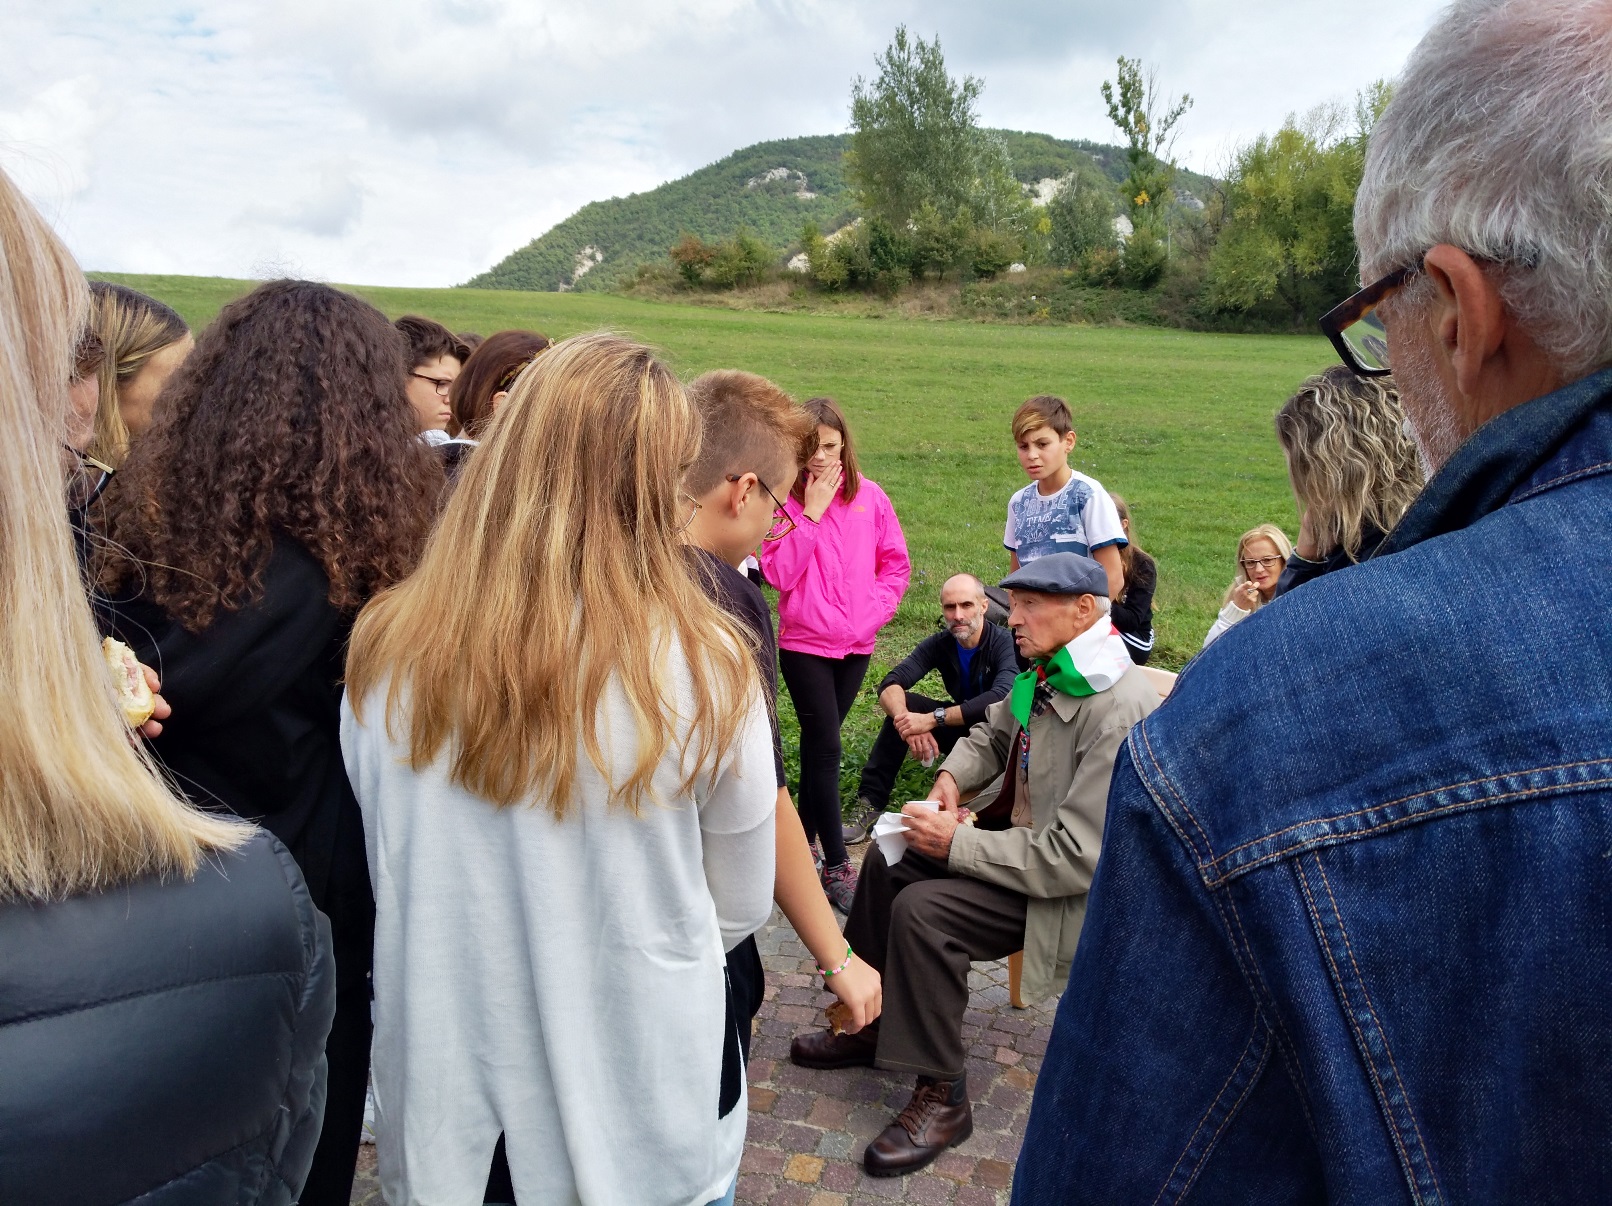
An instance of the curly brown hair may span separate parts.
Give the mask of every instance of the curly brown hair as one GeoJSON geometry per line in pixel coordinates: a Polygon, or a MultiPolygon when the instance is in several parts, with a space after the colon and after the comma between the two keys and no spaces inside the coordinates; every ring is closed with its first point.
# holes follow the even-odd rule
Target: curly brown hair
{"type": "Polygon", "coordinates": [[[236,610],[258,597],[276,533],[304,545],[327,573],[331,605],[349,612],[412,571],[432,522],[443,483],[441,464],[419,440],[405,390],[407,352],[403,338],[379,310],[356,297],[319,283],[284,280],[267,283],[224,308],[166,387],[153,426],[136,445],[107,493],[106,524],[110,547],[103,555],[100,583],[113,591],[134,585],[192,632],[207,627],[219,609],[236,610]]]}

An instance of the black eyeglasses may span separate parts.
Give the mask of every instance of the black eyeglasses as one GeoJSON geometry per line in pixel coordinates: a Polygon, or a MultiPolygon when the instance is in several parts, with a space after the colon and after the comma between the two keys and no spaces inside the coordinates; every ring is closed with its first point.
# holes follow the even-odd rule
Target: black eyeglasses
{"type": "Polygon", "coordinates": [[[1251,574],[1256,568],[1272,568],[1277,565],[1285,562],[1281,556],[1270,556],[1268,557],[1239,560],[1239,564],[1245,575],[1251,574]]]}
{"type": "MultiPolygon", "coordinates": [[[[755,474],[758,483],[774,504],[774,517],[772,526],[763,538],[763,542],[774,542],[781,539],[794,530],[797,525],[793,518],[788,515],[784,505],[761,479],[759,474],[755,474]]],[[[737,474],[728,474],[725,480],[731,483],[737,483],[743,475],[737,474]]]]}
{"type": "Polygon", "coordinates": [[[1419,256],[1414,263],[1394,270],[1344,300],[1320,318],[1319,325],[1347,367],[1361,377],[1387,376],[1392,372],[1385,328],[1377,312],[1379,306],[1389,295],[1422,269],[1423,260],[1419,256]]]}
{"type": "Polygon", "coordinates": [[[71,510],[86,511],[102,494],[115,472],[112,467],[69,445],[63,445],[78,462],[69,473],[67,484],[67,504],[71,510]]]}
{"type": "Polygon", "coordinates": [[[449,393],[452,385],[452,379],[439,378],[416,372],[411,372],[409,376],[430,382],[438,395],[446,397],[449,393]]]}

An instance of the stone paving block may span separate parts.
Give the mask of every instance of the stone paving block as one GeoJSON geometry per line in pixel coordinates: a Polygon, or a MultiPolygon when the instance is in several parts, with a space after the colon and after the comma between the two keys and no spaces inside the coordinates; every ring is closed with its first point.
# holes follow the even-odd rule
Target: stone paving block
{"type": "Polygon", "coordinates": [[[1005,1189],[1010,1185],[1013,1170],[1011,1165],[1003,1161],[992,1159],[978,1161],[972,1180],[976,1184],[998,1189],[1005,1189]]]}
{"type": "Polygon", "coordinates": [[[841,1100],[820,1096],[813,1104],[805,1120],[807,1124],[829,1130],[842,1129],[847,1123],[851,1108],[851,1103],[841,1100]]]}
{"type": "Polygon", "coordinates": [[[785,1183],[770,1200],[769,1206],[806,1206],[813,1192],[809,1187],[797,1184],[785,1183]]]}
{"type": "Polygon", "coordinates": [[[749,1203],[768,1203],[779,1187],[777,1179],[772,1177],[750,1176],[740,1175],[736,1192],[736,1202],[749,1203]]]}
{"type": "Polygon", "coordinates": [[[847,1206],[848,1200],[844,1194],[836,1193],[819,1192],[813,1194],[809,1201],[807,1206],[847,1206]]]}
{"type": "Polygon", "coordinates": [[[786,1158],[782,1152],[758,1147],[747,1147],[740,1164],[740,1174],[761,1174],[772,1175],[781,1174],[784,1170],[786,1158]]]}
{"type": "Polygon", "coordinates": [[[771,1113],[776,1103],[779,1094],[774,1090],[759,1086],[753,1086],[748,1089],[748,1096],[749,1110],[753,1113],[762,1114],[771,1113]]]}
{"type": "Polygon", "coordinates": [[[797,1090],[787,1090],[779,1094],[771,1113],[774,1117],[787,1121],[801,1121],[805,1119],[814,1102],[814,1094],[797,1090]]]}
{"type": "Polygon", "coordinates": [[[859,1153],[860,1148],[865,1146],[865,1142],[860,1142],[851,1134],[842,1131],[826,1132],[818,1142],[817,1154],[828,1159],[845,1160],[851,1158],[854,1152],[859,1153]]]}
{"type": "Polygon", "coordinates": [[[905,1200],[925,1204],[929,1206],[945,1206],[953,1201],[957,1187],[954,1183],[930,1174],[927,1169],[923,1172],[906,1178],[905,1200]]]}
{"type": "Polygon", "coordinates": [[[943,1154],[930,1166],[930,1170],[935,1174],[957,1182],[970,1182],[977,1161],[954,1149],[943,1154]]]}
{"type": "Polygon", "coordinates": [[[790,1181],[813,1184],[818,1183],[825,1165],[825,1160],[819,1156],[797,1153],[789,1157],[783,1168],[783,1175],[790,1181]]]}
{"type": "Polygon", "coordinates": [[[999,1196],[997,1192],[989,1188],[978,1186],[966,1186],[959,1189],[955,1200],[956,1206],[999,1206],[999,1203],[1006,1201],[1006,1194],[999,1196]]]}

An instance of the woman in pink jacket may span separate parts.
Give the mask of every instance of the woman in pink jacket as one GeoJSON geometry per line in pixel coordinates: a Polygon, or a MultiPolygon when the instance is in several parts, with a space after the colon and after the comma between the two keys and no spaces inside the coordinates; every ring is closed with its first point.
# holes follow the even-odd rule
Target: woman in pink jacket
{"type": "Polygon", "coordinates": [[[840,729],[863,681],[878,631],[893,617],[909,579],[910,566],[904,537],[890,500],[875,482],[860,476],[846,419],[833,400],[820,396],[803,404],[817,425],[818,447],[794,486],[784,508],[796,526],[782,539],[763,545],[762,564],[764,575],[779,591],[779,665],[800,724],[799,811],[808,839],[822,850],[822,885],[833,904],[848,913],[858,878],[847,854],[842,833],[839,786],[841,749],[840,729]]]}

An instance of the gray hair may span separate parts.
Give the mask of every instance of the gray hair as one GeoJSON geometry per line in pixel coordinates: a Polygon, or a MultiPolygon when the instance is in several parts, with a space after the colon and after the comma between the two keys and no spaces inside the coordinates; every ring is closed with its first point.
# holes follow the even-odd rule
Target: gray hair
{"type": "Polygon", "coordinates": [[[1095,595],[1094,593],[1093,598],[1097,606],[1097,610],[1100,615],[1106,616],[1111,615],[1112,605],[1110,597],[1106,595],[1095,595]]]}
{"type": "Polygon", "coordinates": [[[1612,362],[1612,3],[1600,0],[1457,0],[1416,48],[1389,106],[1373,132],[1353,217],[1365,280],[1415,262],[1430,247],[1445,242],[1499,265],[1495,279],[1507,308],[1570,377],[1612,362]]]}

